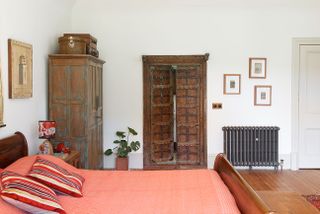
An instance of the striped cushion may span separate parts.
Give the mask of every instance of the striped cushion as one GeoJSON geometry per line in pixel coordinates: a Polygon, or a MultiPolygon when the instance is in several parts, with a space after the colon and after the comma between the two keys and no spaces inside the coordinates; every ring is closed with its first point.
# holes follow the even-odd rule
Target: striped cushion
{"type": "Polygon", "coordinates": [[[32,167],[28,175],[33,178],[59,192],[76,197],[82,197],[82,187],[84,180],[82,176],[72,172],[70,172],[54,163],[48,160],[44,159],[38,156],[32,167]]]}
{"type": "Polygon", "coordinates": [[[5,171],[1,173],[1,181],[2,189],[0,193],[2,199],[11,204],[25,211],[32,213],[60,213],[65,214],[64,210],[61,206],[54,191],[48,187],[38,182],[20,175],[16,173],[9,171],[5,171]]]}

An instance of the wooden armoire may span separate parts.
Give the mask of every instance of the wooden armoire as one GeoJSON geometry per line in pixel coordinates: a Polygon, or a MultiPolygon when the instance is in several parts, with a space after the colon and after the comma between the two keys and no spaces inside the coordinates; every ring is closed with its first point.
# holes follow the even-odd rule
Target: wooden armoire
{"type": "Polygon", "coordinates": [[[204,55],[175,55],[169,56],[153,55],[143,56],[143,82],[144,104],[144,123],[143,128],[144,132],[143,136],[144,148],[144,169],[171,169],[194,168],[203,168],[207,167],[206,121],[206,67],[209,54],[204,55]]]}
{"type": "Polygon", "coordinates": [[[104,61],[92,56],[87,55],[55,54],[57,55],[49,55],[49,76],[48,83],[49,87],[48,91],[49,99],[49,119],[57,122],[57,127],[56,137],[52,140],[56,143],[61,142],[80,152],[80,160],[81,168],[92,169],[99,169],[103,168],[103,113],[102,86],[103,67],[104,61]]]}

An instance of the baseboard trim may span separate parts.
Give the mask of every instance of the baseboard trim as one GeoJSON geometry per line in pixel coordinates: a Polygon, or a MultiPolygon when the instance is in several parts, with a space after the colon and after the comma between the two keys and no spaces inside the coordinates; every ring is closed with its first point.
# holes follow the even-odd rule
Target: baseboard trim
{"type": "MultiPolygon", "coordinates": [[[[293,153],[289,154],[280,154],[279,157],[279,161],[283,159],[283,169],[289,169],[296,170],[298,169],[295,163],[296,163],[297,154],[293,153]]],[[[131,153],[129,156],[129,169],[143,169],[143,153],[131,153]]],[[[105,156],[104,161],[104,168],[109,169],[113,169],[115,166],[115,155],[110,155],[112,156],[105,156]]],[[[214,162],[215,158],[219,153],[214,153],[212,154],[208,154],[207,161],[207,168],[209,169],[213,169],[214,162]]],[[[255,167],[253,168],[264,169],[271,169],[274,167],[255,167]]]]}

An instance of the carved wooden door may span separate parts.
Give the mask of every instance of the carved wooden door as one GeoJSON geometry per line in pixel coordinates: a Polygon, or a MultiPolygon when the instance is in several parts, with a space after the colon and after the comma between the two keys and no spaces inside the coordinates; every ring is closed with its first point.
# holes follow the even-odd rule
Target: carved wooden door
{"type": "Polygon", "coordinates": [[[201,73],[199,65],[182,65],[177,67],[176,74],[176,123],[177,155],[177,162],[181,164],[200,164],[200,151],[201,147],[200,130],[200,120],[201,122],[200,114],[201,102],[200,104],[201,90],[201,73]]]}
{"type": "Polygon", "coordinates": [[[143,78],[144,86],[144,134],[143,138],[144,152],[144,168],[149,169],[187,168],[202,167],[206,167],[207,161],[206,140],[206,63],[209,55],[193,55],[189,56],[143,56],[144,66],[143,78]]]}
{"type": "Polygon", "coordinates": [[[150,66],[151,96],[151,158],[154,163],[159,163],[167,161],[171,161],[173,158],[173,80],[172,75],[171,66],[165,65],[153,65],[155,66],[150,66]]]}

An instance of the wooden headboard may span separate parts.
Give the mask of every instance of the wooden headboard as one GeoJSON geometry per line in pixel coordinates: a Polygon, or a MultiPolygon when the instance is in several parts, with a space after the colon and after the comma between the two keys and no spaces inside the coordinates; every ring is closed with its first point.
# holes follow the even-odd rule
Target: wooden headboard
{"type": "Polygon", "coordinates": [[[20,158],[28,155],[28,147],[26,139],[24,135],[20,132],[15,132],[15,134],[11,136],[1,139],[0,140],[0,168],[4,168],[6,167],[20,158]]]}

